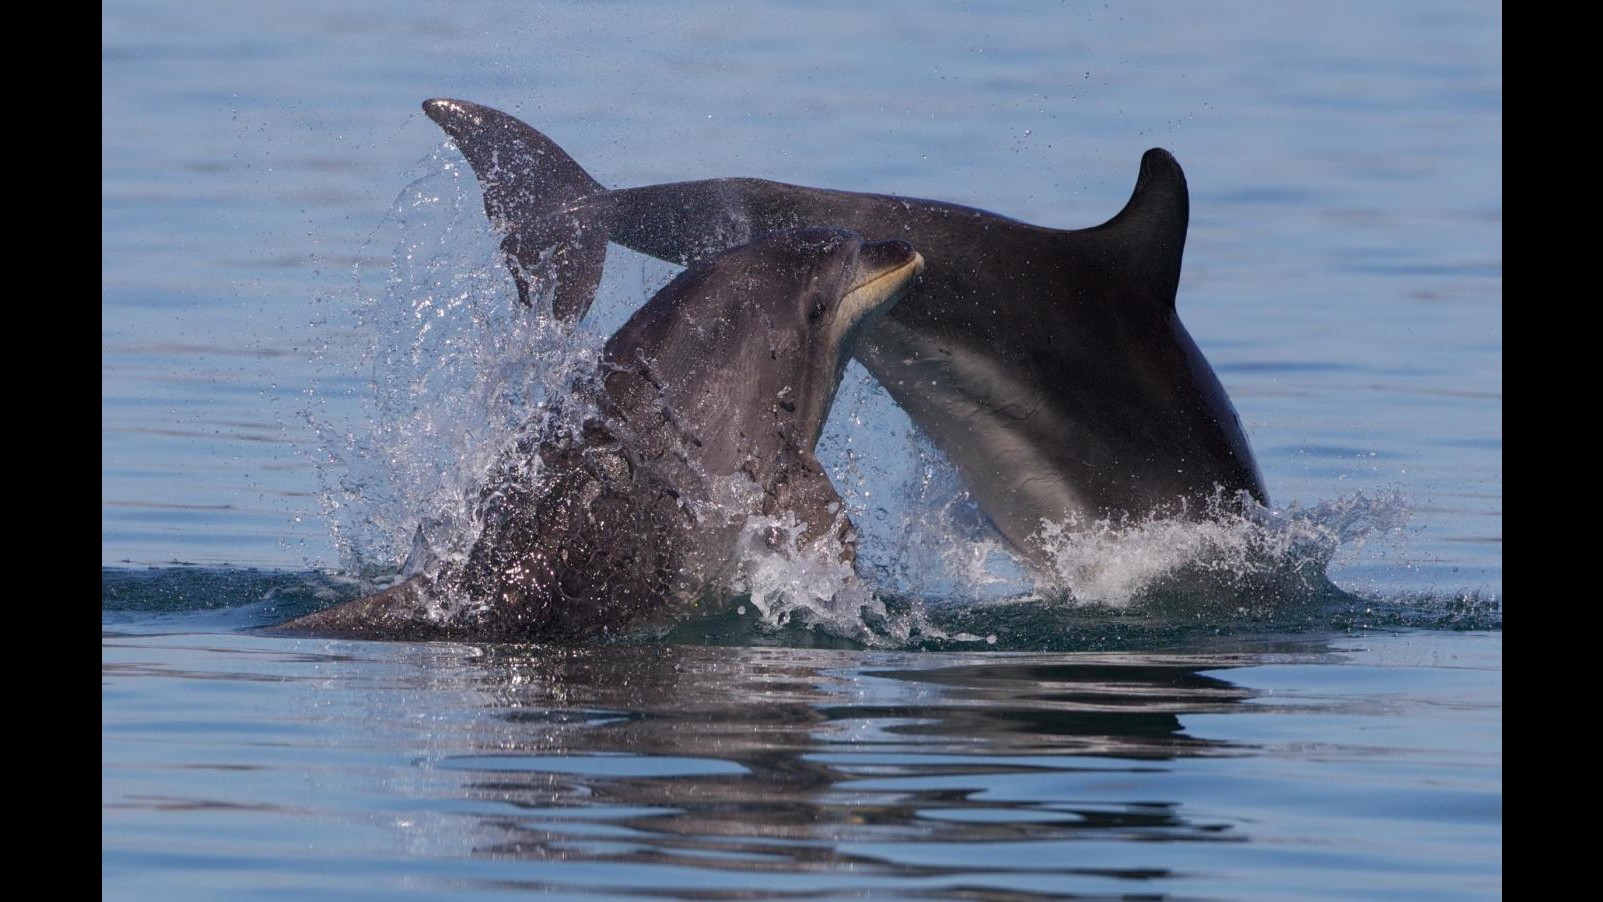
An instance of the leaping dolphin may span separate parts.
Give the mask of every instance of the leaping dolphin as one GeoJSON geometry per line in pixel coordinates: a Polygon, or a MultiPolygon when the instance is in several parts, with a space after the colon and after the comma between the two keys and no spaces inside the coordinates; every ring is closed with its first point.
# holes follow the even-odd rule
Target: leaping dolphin
{"type": "Polygon", "coordinates": [[[277,632],[392,639],[453,638],[493,641],[575,641],[669,622],[688,603],[726,586],[742,532],[755,516],[794,522],[798,551],[849,561],[854,555],[851,526],[839,497],[814,454],[844,369],[864,329],[907,293],[924,261],[905,241],[867,242],[845,229],[780,231],[694,264],[653,297],[612,336],[602,351],[599,376],[560,401],[578,417],[539,422],[509,448],[482,486],[475,518],[483,527],[464,556],[382,592],[287,622],[277,632]]]}
{"type": "Polygon", "coordinates": [[[1155,147],[1144,154],[1132,197],[1115,217],[1093,228],[1066,230],[1033,225],[981,210],[941,201],[803,187],[751,178],[727,178],[607,190],[546,136],[506,113],[465,101],[433,98],[422,108],[454,140],[477,176],[523,302],[549,297],[556,317],[575,321],[586,313],[600,276],[608,240],[682,265],[769,231],[811,225],[846,227],[872,239],[903,239],[918,247],[927,267],[908,296],[867,332],[855,351],[858,359],[955,465],[975,502],[1006,539],[1034,563],[1046,563],[1037,537],[1044,521],[1077,523],[1153,515],[1203,517],[1240,508],[1246,498],[1267,505],[1268,495],[1238,416],[1217,377],[1179,319],[1175,304],[1189,213],[1186,180],[1173,155],[1155,147]]]}

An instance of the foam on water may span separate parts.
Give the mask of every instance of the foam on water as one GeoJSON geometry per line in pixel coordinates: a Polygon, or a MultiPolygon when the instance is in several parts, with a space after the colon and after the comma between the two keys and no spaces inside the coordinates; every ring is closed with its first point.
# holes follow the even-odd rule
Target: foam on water
{"type": "Polygon", "coordinates": [[[1286,601],[1314,595],[1327,587],[1326,570],[1339,548],[1352,553],[1373,537],[1398,538],[1408,519],[1408,507],[1399,493],[1372,496],[1360,493],[1307,507],[1296,505],[1278,511],[1250,505],[1243,513],[1217,499],[1205,520],[1148,518],[1132,522],[1098,521],[1090,525],[1045,522],[1038,536],[1050,562],[1050,571],[1041,578],[1042,590],[1062,589],[1079,602],[1124,607],[1164,590],[1183,590],[1286,601]]]}

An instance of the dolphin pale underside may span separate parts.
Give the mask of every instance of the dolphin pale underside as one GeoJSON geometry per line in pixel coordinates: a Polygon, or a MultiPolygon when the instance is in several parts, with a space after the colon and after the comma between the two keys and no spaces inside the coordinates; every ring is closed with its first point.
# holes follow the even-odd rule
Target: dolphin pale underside
{"type": "Polygon", "coordinates": [[[557,317],[575,321],[586,313],[599,281],[608,240],[674,263],[687,264],[771,231],[815,225],[853,229],[870,240],[903,239],[919,249],[927,264],[913,291],[864,335],[855,356],[954,464],[975,503],[1011,543],[1037,564],[1045,560],[1036,536],[1044,521],[1075,523],[1156,516],[1208,517],[1269,500],[1234,405],[1177,315],[1175,302],[1190,211],[1185,177],[1175,158],[1162,148],[1146,151],[1131,199],[1113,219],[1092,228],[1066,230],[1035,226],[982,210],[933,200],[802,187],[758,179],[728,178],[608,190],[546,136],[506,113],[464,101],[429,100],[423,109],[456,143],[481,181],[486,208],[525,304],[549,300],[557,317]]]}

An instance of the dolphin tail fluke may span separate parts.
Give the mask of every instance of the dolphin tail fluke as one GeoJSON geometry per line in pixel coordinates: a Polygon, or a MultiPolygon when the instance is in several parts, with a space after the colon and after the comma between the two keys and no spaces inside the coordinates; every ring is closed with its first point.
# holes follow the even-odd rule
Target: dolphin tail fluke
{"type": "Polygon", "coordinates": [[[1185,176],[1177,160],[1167,150],[1152,148],[1143,155],[1136,185],[1126,206],[1109,221],[1089,231],[1111,240],[1107,243],[1120,257],[1120,268],[1129,275],[1142,294],[1173,308],[1178,287],[1189,216],[1189,200],[1185,176]]]}
{"type": "Polygon", "coordinates": [[[602,273],[609,231],[599,205],[584,202],[607,191],[553,141],[515,118],[497,110],[460,100],[432,99],[424,102],[423,111],[446,132],[469,162],[483,190],[486,213],[493,227],[504,235],[501,247],[518,289],[520,302],[533,307],[536,298],[549,298],[554,315],[570,323],[582,319],[592,303],[602,273]]]}

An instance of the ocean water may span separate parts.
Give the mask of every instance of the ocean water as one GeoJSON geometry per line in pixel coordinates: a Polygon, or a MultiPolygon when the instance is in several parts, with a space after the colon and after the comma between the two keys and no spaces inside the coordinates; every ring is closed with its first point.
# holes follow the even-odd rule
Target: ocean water
{"type": "Polygon", "coordinates": [[[470,894],[538,889],[560,895],[1259,898],[1501,895],[1501,8],[1495,3],[1061,4],[278,3],[267,7],[170,1],[103,5],[102,240],[103,893],[107,897],[470,894]],[[1167,147],[1186,169],[1193,207],[1178,310],[1240,411],[1274,503],[1262,520],[1207,529],[1164,524],[1064,536],[1054,581],[1032,580],[972,521],[955,476],[860,369],[850,369],[820,449],[861,530],[862,573],[886,600],[873,619],[819,602],[828,574],[768,569],[737,610],[645,643],[570,649],[284,639],[253,630],[357,594],[400,562],[419,520],[453,510],[497,439],[522,417],[505,399],[547,393],[675,269],[614,247],[594,314],[578,335],[556,336],[518,313],[471,175],[418,103],[440,95],[502,107],[549,134],[609,187],[734,175],[955,201],[1063,229],[1096,225],[1121,208],[1145,148],[1167,147]],[[1267,567],[1278,591],[1242,593],[1267,567]]]}

